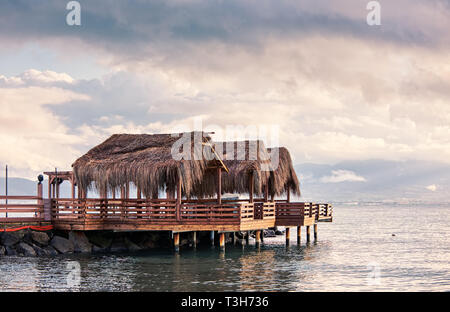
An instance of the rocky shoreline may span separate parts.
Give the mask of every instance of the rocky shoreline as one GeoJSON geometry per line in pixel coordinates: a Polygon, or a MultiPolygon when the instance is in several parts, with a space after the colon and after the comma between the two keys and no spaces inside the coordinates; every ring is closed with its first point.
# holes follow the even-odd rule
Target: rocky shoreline
{"type": "MultiPolygon", "coordinates": [[[[170,232],[116,232],[94,231],[83,232],[77,231],[49,231],[45,232],[26,229],[24,230],[9,232],[0,232],[0,256],[50,257],[59,255],[80,253],[81,254],[119,253],[145,251],[157,248],[172,248],[172,240],[170,236],[170,232]]],[[[194,246],[194,241],[193,233],[184,233],[180,242],[180,246],[194,246]]],[[[208,232],[198,232],[198,243],[210,244],[210,237],[208,232]]],[[[282,235],[282,232],[269,230],[264,232],[266,237],[273,237],[276,235],[282,235]]],[[[245,244],[245,240],[242,233],[237,233],[236,238],[236,244],[245,244]]],[[[232,241],[232,236],[230,232],[226,237],[227,243],[232,241]]]]}
{"type": "MultiPolygon", "coordinates": [[[[28,257],[55,256],[63,254],[70,254],[79,253],[84,254],[107,253],[135,252],[171,246],[171,240],[168,232],[101,232],[93,231],[89,232],[69,231],[50,231],[44,232],[27,229],[13,232],[6,232],[0,233],[0,257],[5,256],[24,256],[28,257]]],[[[194,243],[190,237],[187,237],[180,242],[180,245],[189,245],[194,243]]]]}

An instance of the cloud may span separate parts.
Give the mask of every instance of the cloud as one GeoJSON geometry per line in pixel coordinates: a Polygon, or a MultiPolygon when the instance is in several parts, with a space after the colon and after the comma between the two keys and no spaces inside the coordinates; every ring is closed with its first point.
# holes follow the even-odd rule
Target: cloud
{"type": "Polygon", "coordinates": [[[332,170],[331,175],[329,176],[325,176],[320,179],[321,182],[326,183],[331,183],[350,182],[366,182],[365,178],[361,176],[358,176],[355,172],[347,170],[332,170]]]}
{"type": "Polygon", "coordinates": [[[26,59],[35,66],[21,74],[8,74],[0,71],[0,111],[10,144],[19,139],[17,152],[27,156],[14,157],[2,148],[0,161],[12,162],[24,172],[50,166],[67,167],[77,157],[112,133],[121,132],[167,132],[180,127],[193,127],[195,118],[201,116],[205,126],[216,125],[223,128],[229,125],[280,125],[280,144],[289,148],[295,162],[333,163],[344,160],[378,158],[395,160],[420,159],[448,162],[450,158],[450,77],[449,31],[450,17],[448,2],[435,0],[425,1],[400,0],[382,3],[382,27],[369,27],[365,22],[367,11],[362,1],[272,1],[266,0],[232,1],[138,1],[133,7],[119,1],[82,2],[82,27],[65,26],[65,2],[48,0],[38,3],[6,0],[0,6],[0,51],[14,55],[13,61],[22,64],[24,45],[53,55],[43,65],[38,54],[26,59]],[[86,68],[86,60],[103,65],[107,74],[90,79],[76,79],[76,69],[86,68]],[[49,145],[50,149],[38,154],[32,151],[49,145]],[[55,69],[62,63],[65,71],[55,69]],[[59,153],[58,146],[66,152],[59,153]]]}
{"type": "Polygon", "coordinates": [[[437,185],[433,184],[426,187],[426,189],[430,191],[435,192],[437,189],[438,188],[437,185]]]}

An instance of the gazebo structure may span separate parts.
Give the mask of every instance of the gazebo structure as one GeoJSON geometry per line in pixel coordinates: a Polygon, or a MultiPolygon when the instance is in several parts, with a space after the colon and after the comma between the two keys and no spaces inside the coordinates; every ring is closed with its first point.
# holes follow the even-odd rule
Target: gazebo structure
{"type": "MultiPolygon", "coordinates": [[[[229,177],[229,170],[226,164],[215,150],[210,137],[204,133],[194,132],[180,134],[132,135],[114,135],[101,144],[92,149],[73,164],[73,171],[81,196],[70,199],[55,198],[52,205],[53,215],[53,223],[57,229],[74,230],[158,230],[175,232],[175,241],[179,232],[192,231],[218,231],[221,235],[222,242],[224,232],[232,232],[253,230],[260,231],[274,226],[275,222],[274,203],[268,203],[262,207],[261,214],[255,214],[254,203],[222,202],[222,192],[241,191],[246,184],[241,182],[237,177],[229,177]],[[85,198],[89,190],[96,190],[101,196],[97,199],[85,198]],[[136,196],[130,195],[131,185],[137,190],[136,196]],[[165,194],[161,199],[159,194],[165,194]]],[[[255,170],[255,183],[250,183],[250,189],[254,184],[259,193],[262,184],[267,182],[270,172],[265,173],[264,180],[260,178],[261,171],[255,170]]],[[[261,151],[268,153],[263,147],[261,151]]]]}

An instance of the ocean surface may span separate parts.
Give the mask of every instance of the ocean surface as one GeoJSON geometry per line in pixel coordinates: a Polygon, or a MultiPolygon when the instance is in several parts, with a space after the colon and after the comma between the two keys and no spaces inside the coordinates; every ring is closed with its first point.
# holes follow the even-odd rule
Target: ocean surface
{"type": "Polygon", "coordinates": [[[258,250],[253,243],[248,247],[227,246],[225,254],[209,247],[183,249],[177,256],[170,249],[144,253],[132,254],[85,256],[63,256],[55,258],[0,257],[0,291],[222,291],[450,291],[450,206],[404,205],[391,206],[369,205],[334,205],[334,223],[319,223],[318,241],[306,244],[304,234],[300,247],[296,243],[295,229],[291,235],[291,246],[285,247],[284,237],[266,238],[264,244],[258,250]]]}

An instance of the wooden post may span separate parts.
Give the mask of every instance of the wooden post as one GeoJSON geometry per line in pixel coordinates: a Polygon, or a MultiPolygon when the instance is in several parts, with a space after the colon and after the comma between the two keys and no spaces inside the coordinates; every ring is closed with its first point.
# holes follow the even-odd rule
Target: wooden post
{"type": "Polygon", "coordinates": [[[38,202],[37,200],[38,205],[42,205],[42,207],[39,207],[39,213],[37,213],[36,211],[35,216],[41,218],[41,214],[43,211],[43,186],[41,182],[39,182],[37,186],[37,192],[38,202]]]}
{"type": "Polygon", "coordinates": [[[287,188],[287,201],[289,204],[290,200],[290,190],[291,189],[287,188]]]}
{"type": "Polygon", "coordinates": [[[252,203],[253,203],[254,199],[253,201],[254,191],[254,178],[253,173],[250,173],[249,178],[249,202],[252,203]]]}
{"type": "Polygon", "coordinates": [[[137,202],[136,209],[139,209],[139,211],[137,211],[137,216],[138,214],[137,218],[142,218],[141,213],[142,215],[142,211],[140,211],[142,208],[140,200],[142,197],[142,193],[140,188],[138,186],[137,188],[137,192],[136,197],[138,201],[137,202]]]}
{"type": "Polygon", "coordinates": [[[310,242],[310,226],[307,226],[306,228],[307,234],[306,232],[307,236],[307,242],[310,242]]]}
{"type": "Polygon", "coordinates": [[[246,238],[246,245],[248,246],[249,245],[250,235],[250,231],[247,231],[247,234],[245,240],[246,238]]]}
{"type": "Polygon", "coordinates": [[[225,251],[225,233],[220,233],[220,247],[221,251],[225,251]]]}
{"type": "Polygon", "coordinates": [[[222,204],[222,196],[221,198],[222,192],[222,178],[221,180],[222,172],[222,168],[218,167],[220,168],[217,168],[217,200],[219,205],[222,204]]]}
{"type": "Polygon", "coordinates": [[[264,202],[268,202],[269,192],[268,180],[265,185],[264,196],[264,202]]]}
{"type": "Polygon", "coordinates": [[[215,242],[215,235],[214,231],[211,231],[210,234],[210,238],[211,246],[215,247],[214,246],[215,244],[214,240],[215,242]]]}
{"type": "Polygon", "coordinates": [[[316,222],[314,225],[314,240],[317,241],[318,235],[318,226],[316,222]]]}
{"type": "Polygon", "coordinates": [[[286,227],[285,231],[286,241],[286,245],[289,245],[290,243],[290,228],[288,227],[286,227]]]}
{"type": "Polygon", "coordinates": [[[180,233],[175,233],[173,234],[174,246],[175,252],[179,252],[180,235],[180,233]]]}
{"type": "Polygon", "coordinates": [[[181,221],[181,210],[182,192],[182,183],[181,176],[179,176],[177,182],[177,189],[176,214],[177,221],[181,221]]]}
{"type": "Polygon", "coordinates": [[[256,246],[259,247],[261,243],[261,230],[257,230],[256,232],[255,239],[256,246]]]}
{"type": "Polygon", "coordinates": [[[301,243],[301,226],[297,226],[297,244],[300,245],[301,243]]]}
{"type": "Polygon", "coordinates": [[[197,246],[197,233],[195,230],[193,233],[193,245],[195,249],[197,246]]]}
{"type": "Polygon", "coordinates": [[[75,199],[75,192],[76,194],[75,188],[75,184],[73,180],[69,181],[71,182],[71,193],[72,199],[75,199]]]}
{"type": "Polygon", "coordinates": [[[51,176],[49,176],[48,185],[48,199],[51,199],[52,197],[52,180],[51,176]]]}

